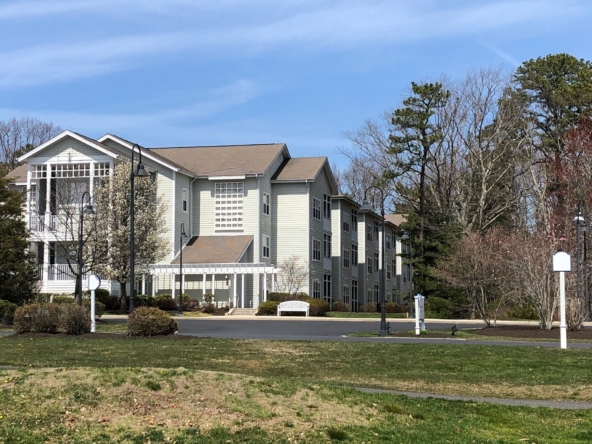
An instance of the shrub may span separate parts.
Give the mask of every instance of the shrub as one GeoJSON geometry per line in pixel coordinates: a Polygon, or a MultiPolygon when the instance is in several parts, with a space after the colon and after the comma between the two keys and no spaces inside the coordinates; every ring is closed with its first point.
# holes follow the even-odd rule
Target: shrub
{"type": "Polygon", "coordinates": [[[305,301],[310,304],[309,311],[309,316],[326,316],[326,314],[329,310],[329,303],[324,300],[312,298],[309,298],[305,301]]]}
{"type": "Polygon", "coordinates": [[[14,320],[14,328],[17,333],[33,332],[56,333],[59,326],[59,319],[60,309],[58,304],[31,304],[18,307],[15,313],[14,320]]]}
{"type": "Polygon", "coordinates": [[[533,306],[529,304],[521,304],[518,305],[508,312],[508,317],[517,319],[530,320],[538,320],[539,316],[533,306]]]}
{"type": "Polygon", "coordinates": [[[186,301],[184,297],[183,300],[183,310],[191,312],[199,311],[200,305],[200,303],[198,299],[192,299],[188,298],[186,301]]]}
{"type": "Polygon", "coordinates": [[[453,307],[452,301],[439,297],[434,296],[430,296],[426,301],[426,312],[425,314],[426,318],[446,319],[452,317],[453,307]]]}
{"type": "Polygon", "coordinates": [[[359,307],[359,312],[371,313],[375,313],[376,311],[376,304],[374,303],[366,303],[368,304],[364,304],[359,307]]]}
{"type": "MultiPolygon", "coordinates": [[[[96,300],[95,301],[95,318],[99,318],[104,314],[105,308],[105,304],[102,303],[96,300]]],[[[83,305],[89,314],[90,314],[91,308],[90,306],[91,302],[89,299],[83,299],[83,305]]]]}
{"type": "Polygon", "coordinates": [[[170,294],[160,294],[162,295],[157,295],[154,299],[155,306],[161,310],[169,311],[178,310],[178,303],[174,300],[170,294]]]}
{"type": "Polygon", "coordinates": [[[408,313],[409,309],[408,305],[400,305],[396,303],[392,302],[386,302],[385,304],[385,308],[387,313],[408,313]]]}
{"type": "Polygon", "coordinates": [[[284,292],[269,292],[268,295],[267,300],[270,301],[283,302],[292,300],[296,300],[305,301],[308,299],[308,295],[305,293],[295,293],[295,294],[284,292]]]}
{"type": "Polygon", "coordinates": [[[340,301],[336,302],[334,302],[333,305],[332,310],[338,312],[348,312],[350,309],[349,305],[344,302],[340,301]]]}
{"type": "Polygon", "coordinates": [[[212,314],[216,313],[217,309],[213,303],[207,303],[203,305],[201,309],[201,312],[207,314],[212,314]]]}
{"type": "Polygon", "coordinates": [[[130,336],[146,336],[167,335],[173,333],[178,330],[178,324],[169,314],[157,308],[151,307],[138,307],[129,317],[128,324],[130,336]]]}
{"type": "Polygon", "coordinates": [[[210,304],[215,300],[215,296],[214,295],[210,293],[205,293],[203,297],[204,301],[206,304],[210,304]]]}
{"type": "Polygon", "coordinates": [[[51,302],[58,304],[73,304],[76,300],[73,296],[65,295],[55,295],[52,300],[51,302]]]}
{"type": "Polygon", "coordinates": [[[95,299],[104,305],[105,310],[112,311],[117,311],[120,307],[120,302],[118,297],[111,295],[107,290],[101,289],[97,289],[95,295],[95,299]]]}
{"type": "Polygon", "coordinates": [[[75,335],[81,335],[90,332],[91,322],[89,309],[87,307],[76,304],[59,304],[59,326],[64,329],[65,333],[75,335]]]}
{"type": "Polygon", "coordinates": [[[15,312],[18,306],[15,304],[4,300],[0,300],[0,322],[8,324],[12,324],[14,319],[15,312]]]}
{"type": "Polygon", "coordinates": [[[277,308],[279,304],[279,302],[275,301],[268,301],[261,303],[258,308],[257,315],[276,315],[277,313],[277,308]]]}

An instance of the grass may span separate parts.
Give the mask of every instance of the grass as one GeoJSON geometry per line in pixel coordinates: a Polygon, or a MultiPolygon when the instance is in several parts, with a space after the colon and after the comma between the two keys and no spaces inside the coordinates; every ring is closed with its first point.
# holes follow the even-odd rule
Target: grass
{"type": "MultiPolygon", "coordinates": [[[[360,319],[369,318],[380,318],[382,314],[378,313],[373,313],[351,312],[328,312],[327,315],[328,317],[339,318],[362,318],[360,319]]],[[[402,313],[386,313],[387,320],[389,318],[393,319],[394,318],[406,318],[408,314],[402,313]]]]}
{"type": "Polygon", "coordinates": [[[261,377],[177,368],[123,368],[37,369],[30,368],[21,370],[0,370],[0,443],[152,443],[314,443],[346,442],[351,443],[510,443],[586,443],[592,441],[592,411],[537,409],[429,399],[416,399],[386,394],[371,394],[323,383],[284,377],[261,377]]]}

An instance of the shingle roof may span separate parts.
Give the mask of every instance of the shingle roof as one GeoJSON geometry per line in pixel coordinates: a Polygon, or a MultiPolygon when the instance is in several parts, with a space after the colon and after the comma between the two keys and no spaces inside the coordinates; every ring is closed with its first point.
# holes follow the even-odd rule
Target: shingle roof
{"type": "Polygon", "coordinates": [[[283,143],[276,144],[242,145],[218,146],[188,147],[150,148],[149,151],[157,154],[187,169],[200,176],[210,177],[215,176],[231,176],[263,174],[284,147],[283,143]]]}
{"type": "Polygon", "coordinates": [[[280,181],[307,180],[314,180],[318,173],[325,163],[327,159],[326,157],[305,157],[303,158],[291,158],[284,161],[272,179],[280,181]]]}
{"type": "MultiPolygon", "coordinates": [[[[239,235],[233,236],[228,235],[224,236],[194,236],[183,249],[183,263],[190,264],[209,264],[232,263],[238,262],[253,240],[253,235],[239,235]]],[[[175,264],[179,264],[179,256],[170,263],[175,264]]]]}
{"type": "Polygon", "coordinates": [[[385,220],[389,222],[390,222],[398,227],[403,223],[407,221],[407,216],[402,214],[387,214],[389,215],[385,215],[385,220]]]}
{"type": "Polygon", "coordinates": [[[10,182],[11,183],[26,181],[27,180],[28,164],[26,163],[24,164],[19,166],[10,172],[5,176],[10,182]]]}

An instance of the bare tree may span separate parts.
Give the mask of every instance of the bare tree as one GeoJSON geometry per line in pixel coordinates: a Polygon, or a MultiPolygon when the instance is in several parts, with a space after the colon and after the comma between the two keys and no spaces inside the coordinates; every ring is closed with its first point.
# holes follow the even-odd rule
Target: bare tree
{"type": "Polygon", "coordinates": [[[61,127],[55,126],[51,122],[47,123],[34,118],[26,117],[19,119],[14,118],[5,122],[0,120],[0,164],[4,169],[6,174],[18,166],[16,159],[36,147],[44,143],[54,137],[62,131],[61,127]]]}
{"type": "Polygon", "coordinates": [[[279,264],[280,272],[278,275],[277,287],[279,291],[295,295],[304,287],[308,279],[308,267],[305,261],[301,260],[299,256],[295,255],[291,255],[279,264]]]}

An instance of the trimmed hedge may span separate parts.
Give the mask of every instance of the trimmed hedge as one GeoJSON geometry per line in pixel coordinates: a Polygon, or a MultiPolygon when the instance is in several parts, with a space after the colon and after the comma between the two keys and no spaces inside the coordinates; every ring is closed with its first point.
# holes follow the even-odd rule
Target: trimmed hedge
{"type": "Polygon", "coordinates": [[[350,310],[349,304],[344,303],[346,302],[340,301],[336,301],[338,302],[334,302],[332,307],[332,311],[339,312],[349,312],[350,310]]]}
{"type": "Polygon", "coordinates": [[[168,313],[157,308],[151,307],[137,307],[129,317],[128,322],[128,326],[129,334],[133,336],[149,336],[166,335],[174,333],[178,330],[178,326],[177,321],[172,318],[168,313]]]}
{"type": "Polygon", "coordinates": [[[154,303],[157,308],[161,310],[168,311],[178,310],[178,304],[176,300],[174,300],[170,294],[158,294],[154,299],[154,303]]]}
{"type": "Polygon", "coordinates": [[[276,301],[268,301],[261,303],[258,308],[257,315],[264,315],[262,316],[271,315],[276,315],[277,313],[277,308],[280,302],[276,301]]]}
{"type": "Polygon", "coordinates": [[[306,293],[297,293],[295,294],[283,292],[269,292],[267,299],[268,301],[283,302],[293,300],[307,301],[309,297],[306,293]]]}
{"type": "Polygon", "coordinates": [[[328,302],[321,299],[309,298],[305,301],[310,304],[309,313],[310,316],[319,316],[321,317],[326,315],[330,308],[328,302]]]}
{"type": "Polygon", "coordinates": [[[18,333],[33,332],[50,333],[54,334],[58,332],[60,313],[60,305],[56,304],[30,304],[24,306],[18,307],[15,313],[14,320],[14,330],[18,333]]]}
{"type": "Polygon", "coordinates": [[[359,312],[371,313],[375,313],[377,308],[375,303],[366,303],[368,304],[364,304],[359,307],[359,312]]]}
{"type": "Polygon", "coordinates": [[[4,300],[0,300],[0,322],[7,324],[12,324],[14,319],[15,313],[18,305],[8,301],[4,300]]]}

